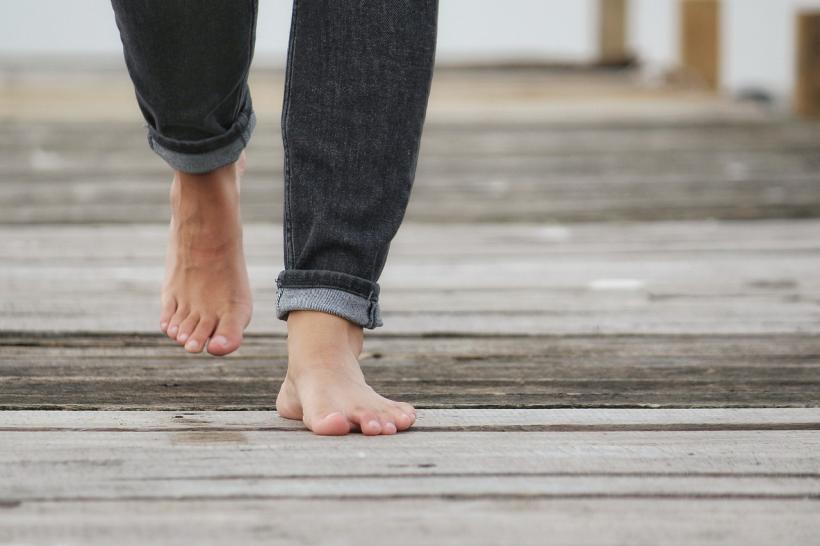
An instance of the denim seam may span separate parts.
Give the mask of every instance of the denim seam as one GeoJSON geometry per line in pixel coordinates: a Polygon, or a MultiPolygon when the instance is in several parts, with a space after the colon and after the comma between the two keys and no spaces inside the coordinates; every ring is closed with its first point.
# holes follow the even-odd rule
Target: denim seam
{"type": "MultiPolygon", "coordinates": [[[[249,125],[249,116],[243,111],[238,114],[238,117],[243,120],[246,125],[249,125]]],[[[245,138],[245,131],[241,131],[239,136],[243,143],[243,147],[247,147],[249,140],[248,138],[245,138]]]]}
{"type": "MultiPolygon", "coordinates": [[[[243,91],[248,92],[247,101],[252,104],[249,87],[247,83],[253,58],[255,46],[256,32],[258,9],[258,0],[248,0],[250,8],[251,18],[250,31],[248,39],[247,48],[248,56],[245,70],[243,76],[242,81],[245,82],[243,91]]],[[[236,106],[241,110],[236,115],[242,114],[241,105],[236,106]]],[[[247,147],[247,140],[246,142],[243,137],[243,143],[244,141],[247,147]]],[[[250,107],[252,110],[252,105],[250,107]]]]}
{"type": "Polygon", "coordinates": [[[285,93],[281,122],[285,166],[284,179],[284,187],[286,208],[284,221],[285,255],[286,265],[295,266],[295,251],[294,247],[291,206],[291,172],[290,149],[288,137],[288,123],[290,112],[290,105],[292,90],[293,61],[297,31],[298,0],[293,0],[293,5],[291,23],[291,31],[289,39],[285,93]]]}
{"type": "Polygon", "coordinates": [[[375,312],[376,306],[375,302],[371,299],[372,295],[372,290],[371,293],[368,297],[369,304],[368,307],[368,327],[372,328],[375,323],[375,312]]]}

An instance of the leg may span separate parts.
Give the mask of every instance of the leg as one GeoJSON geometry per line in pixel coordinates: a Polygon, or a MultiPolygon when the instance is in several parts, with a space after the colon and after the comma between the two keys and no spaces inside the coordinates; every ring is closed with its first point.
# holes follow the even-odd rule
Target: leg
{"type": "Polygon", "coordinates": [[[239,206],[239,179],[244,163],[243,151],[252,133],[255,122],[247,80],[255,40],[256,1],[210,0],[192,3],[181,0],[112,0],[128,69],[135,87],[138,103],[147,124],[149,144],[175,171],[171,188],[172,215],[164,281],[161,298],[160,329],[191,352],[200,352],[205,348],[214,355],[225,355],[238,347],[253,310],[243,251],[239,206]]]}
{"type": "Polygon", "coordinates": [[[411,191],[434,63],[437,11],[437,0],[383,0],[378,2],[294,1],[282,126],[285,149],[285,268],[277,278],[277,316],[288,322],[289,370],[276,404],[281,415],[301,420],[317,434],[342,434],[356,428],[367,434],[391,433],[410,427],[415,416],[412,406],[382,398],[365,383],[357,359],[362,348],[363,329],[382,326],[378,305],[379,281],[391,241],[400,226],[411,191]]]}

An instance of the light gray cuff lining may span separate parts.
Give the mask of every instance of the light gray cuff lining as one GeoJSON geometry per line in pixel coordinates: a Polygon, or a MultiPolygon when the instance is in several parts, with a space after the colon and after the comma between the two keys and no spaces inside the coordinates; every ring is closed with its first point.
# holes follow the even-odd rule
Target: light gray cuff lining
{"type": "Polygon", "coordinates": [[[208,152],[199,154],[183,153],[170,150],[162,146],[154,138],[149,138],[150,147],[169,164],[175,170],[187,173],[197,174],[206,173],[237,161],[241,153],[247,145],[256,125],[255,113],[251,112],[247,124],[240,137],[224,147],[208,152]]]}
{"type": "Polygon", "coordinates": [[[283,287],[277,289],[277,317],[282,320],[287,320],[288,313],[293,310],[311,310],[324,312],[340,316],[365,328],[372,329],[383,325],[377,300],[370,300],[343,290],[327,288],[295,288],[283,287]]]}

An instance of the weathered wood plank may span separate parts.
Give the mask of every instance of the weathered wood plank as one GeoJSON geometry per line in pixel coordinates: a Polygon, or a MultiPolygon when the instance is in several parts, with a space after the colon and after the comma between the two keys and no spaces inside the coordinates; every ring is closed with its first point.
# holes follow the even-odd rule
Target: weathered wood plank
{"type": "MultiPolygon", "coordinates": [[[[812,407],[820,405],[820,338],[813,335],[687,336],[607,336],[481,337],[467,338],[374,336],[367,339],[362,365],[370,381],[383,395],[412,402],[421,408],[474,407],[541,408],[558,407],[812,407]]],[[[190,356],[162,336],[64,335],[4,334],[0,341],[2,409],[273,409],[275,394],[286,369],[286,348],[284,339],[250,336],[236,354],[226,359],[190,356]]]]}
{"type": "Polygon", "coordinates": [[[332,546],[352,546],[372,543],[413,546],[426,542],[459,546],[494,546],[500,544],[543,546],[547,536],[550,543],[572,545],[594,544],[602,546],[673,544],[697,546],[760,545],[806,546],[815,543],[820,532],[816,502],[803,500],[635,499],[614,498],[530,499],[520,498],[472,500],[442,499],[369,500],[352,498],[343,500],[295,499],[150,501],[26,503],[6,508],[0,528],[0,541],[15,544],[83,543],[91,546],[117,544],[209,545],[237,544],[256,545],[283,545],[326,544],[332,546]]]}
{"type": "MultiPolygon", "coordinates": [[[[517,157],[595,154],[601,153],[672,152],[701,153],[767,151],[772,152],[809,151],[820,130],[817,124],[773,117],[762,120],[751,119],[726,122],[709,118],[674,122],[649,117],[641,122],[615,123],[606,120],[577,123],[536,123],[528,125],[499,122],[490,124],[479,121],[467,125],[427,120],[422,145],[424,158],[457,159],[512,155],[517,157]]],[[[168,172],[165,164],[146,148],[145,130],[136,119],[128,122],[113,120],[65,122],[53,120],[21,123],[9,122],[0,126],[0,155],[3,171],[11,173],[66,171],[70,173],[89,166],[110,173],[162,174],[168,172]]],[[[264,153],[252,155],[251,167],[265,174],[274,169],[281,169],[283,151],[278,123],[260,122],[250,147],[264,153]]]]}
{"type": "MultiPolygon", "coordinates": [[[[411,334],[441,331],[470,333],[543,334],[566,333],[781,333],[817,331],[820,326],[820,276],[820,221],[767,222],[682,222],[566,225],[544,224],[431,225],[406,223],[392,245],[388,266],[381,279],[384,329],[375,333],[411,334]]],[[[155,331],[166,231],[162,225],[129,226],[69,226],[5,227],[0,230],[0,287],[0,328],[15,330],[155,331]]],[[[245,240],[258,311],[249,331],[259,333],[284,332],[284,324],[274,317],[274,279],[281,267],[281,226],[252,224],[247,226],[245,240]]]]}
{"type": "MultiPolygon", "coordinates": [[[[445,256],[459,260],[480,258],[489,255],[511,256],[537,261],[542,258],[562,259],[575,255],[633,258],[641,253],[670,256],[686,253],[683,259],[690,260],[692,254],[701,253],[716,257],[731,251],[737,252],[740,258],[749,254],[800,251],[813,252],[820,249],[817,235],[820,230],[819,220],[745,222],[689,221],[560,224],[554,223],[474,223],[429,224],[409,222],[403,224],[391,248],[391,260],[415,263],[445,256]]],[[[92,259],[103,265],[123,263],[143,265],[163,256],[167,229],[164,225],[135,224],[130,226],[114,225],[74,226],[70,225],[44,226],[0,226],[0,249],[5,263],[53,264],[53,256],[70,265],[77,265],[92,259]],[[129,245],[125,249],[122,244],[124,237],[129,245]]],[[[269,223],[246,223],[245,228],[245,251],[251,260],[276,258],[274,245],[281,244],[281,226],[269,223]]]]}
{"type": "MultiPolygon", "coordinates": [[[[574,409],[419,409],[413,430],[418,432],[435,431],[494,431],[509,430],[535,432],[556,431],[566,432],[571,431],[734,430],[807,430],[820,429],[820,408],[733,408],[709,409],[574,409]]],[[[43,411],[9,410],[0,413],[0,431],[55,432],[59,431],[98,432],[252,431],[299,430],[303,428],[300,422],[282,418],[270,411],[208,411],[186,412],[156,411],[43,411]]]]}
{"type": "MultiPolygon", "coordinates": [[[[334,474],[322,476],[232,475],[179,477],[143,475],[104,478],[87,484],[74,481],[56,486],[50,484],[56,477],[47,473],[40,479],[29,480],[17,490],[36,488],[43,496],[23,495],[4,498],[5,502],[43,502],[100,501],[154,500],[250,499],[278,500],[304,498],[336,499],[343,502],[353,498],[384,499],[388,501],[411,498],[477,500],[489,498],[524,499],[554,498],[567,499],[588,497],[632,499],[647,498],[679,498],[814,500],[820,499],[820,474],[761,474],[749,476],[743,474],[705,475],[693,472],[668,475],[653,473],[642,474],[608,473],[489,473],[476,472],[431,474],[402,472],[393,474],[338,476],[334,474]],[[117,495],[117,486],[126,491],[117,495]]],[[[216,436],[203,441],[205,450],[210,442],[232,441],[224,434],[225,441],[216,436]]],[[[267,460],[259,462],[260,466],[272,463],[267,460]]],[[[83,471],[87,479],[97,478],[83,471]]]]}
{"type": "MultiPolygon", "coordinates": [[[[625,219],[741,219],[819,216],[820,206],[816,147],[818,127],[800,124],[785,129],[783,123],[755,124],[698,127],[597,126],[578,128],[457,127],[446,125],[426,131],[414,193],[406,218],[412,221],[577,221],[625,219]]],[[[158,222],[167,220],[167,167],[147,150],[142,128],[114,123],[75,128],[27,127],[0,132],[0,175],[5,183],[0,188],[0,223],[96,222],[158,222]]],[[[250,168],[244,184],[245,218],[252,221],[281,220],[282,154],[279,139],[262,136],[252,142],[250,168]]],[[[272,135],[279,135],[276,127],[267,127],[272,135]]]]}
{"type": "MultiPolygon", "coordinates": [[[[547,181],[539,175],[517,175],[507,171],[494,176],[487,172],[454,176],[461,187],[453,188],[451,179],[441,176],[428,178],[419,183],[407,211],[407,220],[419,222],[566,222],[708,220],[714,219],[739,220],[794,218],[814,218],[820,216],[817,173],[791,175],[787,173],[743,176],[728,181],[710,176],[670,176],[665,183],[662,176],[640,175],[612,175],[609,185],[602,181],[606,173],[584,175],[558,174],[547,181]]],[[[59,186],[57,176],[51,176],[48,184],[32,184],[26,181],[10,181],[1,192],[0,217],[7,224],[78,224],[164,222],[168,219],[165,176],[141,180],[131,179],[122,185],[88,176],[59,186]]],[[[281,221],[281,185],[272,183],[271,179],[261,179],[243,195],[243,217],[256,222],[281,221]]],[[[805,162],[804,157],[792,157],[792,163],[805,162]]]]}
{"type": "MultiPolygon", "coordinates": [[[[576,295],[570,292],[550,298],[549,293],[527,301],[527,289],[499,293],[483,301],[482,289],[454,292],[445,289],[440,292],[396,295],[382,297],[385,327],[367,334],[376,337],[384,335],[560,335],[677,335],[731,335],[816,333],[820,327],[815,296],[774,295],[763,297],[736,295],[723,296],[695,295],[648,296],[631,294],[601,295],[576,295]],[[525,302],[517,309],[509,309],[518,301],[525,302]],[[428,309],[419,308],[426,302],[431,302],[428,309]],[[435,299],[440,293],[445,299],[435,299]]],[[[78,290],[73,300],[64,292],[55,295],[48,290],[33,291],[34,297],[49,298],[41,302],[27,301],[4,304],[0,324],[5,330],[45,332],[59,331],[141,333],[159,332],[157,295],[158,287],[128,296],[114,296],[116,285],[106,295],[94,294],[91,288],[78,290]],[[85,302],[79,308],[76,297],[85,302]]],[[[272,334],[284,335],[286,324],[275,317],[273,293],[266,291],[256,293],[257,311],[248,332],[259,335],[272,334]]],[[[110,288],[107,282],[99,288],[110,288]]]]}
{"type": "Polygon", "coordinates": [[[3,500],[14,502],[72,500],[248,498],[304,496],[308,497],[383,496],[389,498],[419,495],[441,497],[450,494],[479,498],[496,494],[526,497],[616,494],[625,497],[658,496],[730,496],[820,498],[820,435],[815,431],[740,431],[492,432],[411,432],[377,439],[356,435],[345,437],[318,437],[308,432],[258,431],[99,432],[95,431],[0,432],[0,474],[3,500]]]}

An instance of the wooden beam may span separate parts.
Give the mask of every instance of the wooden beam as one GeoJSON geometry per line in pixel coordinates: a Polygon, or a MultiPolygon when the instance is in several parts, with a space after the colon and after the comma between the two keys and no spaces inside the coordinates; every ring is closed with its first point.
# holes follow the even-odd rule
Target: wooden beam
{"type": "Polygon", "coordinates": [[[802,12],[797,15],[796,49],[797,59],[794,104],[795,113],[801,116],[815,118],[820,117],[820,12],[814,11],[812,12],[802,12]]]}
{"type": "Polygon", "coordinates": [[[720,0],[681,0],[680,7],[680,46],[682,67],[687,75],[711,89],[716,90],[720,83],[720,0]]]}
{"type": "Polygon", "coordinates": [[[601,64],[622,64],[627,62],[630,57],[627,44],[627,0],[599,0],[599,38],[600,60],[601,64]]]}

